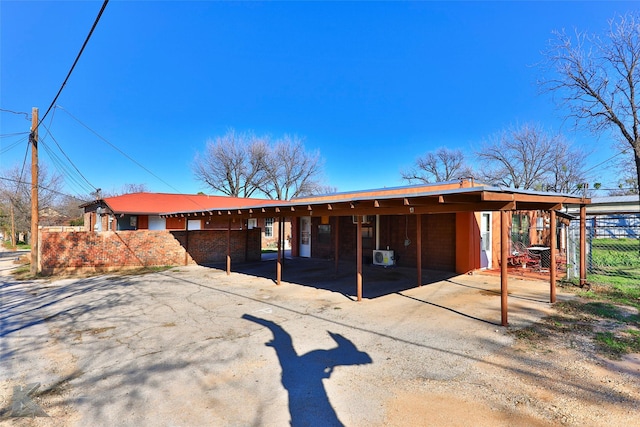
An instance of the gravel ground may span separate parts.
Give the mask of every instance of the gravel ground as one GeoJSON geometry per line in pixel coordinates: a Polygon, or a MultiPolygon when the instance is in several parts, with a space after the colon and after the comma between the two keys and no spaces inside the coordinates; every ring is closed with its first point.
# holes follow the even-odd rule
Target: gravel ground
{"type": "MultiPolygon", "coordinates": [[[[499,326],[499,278],[479,274],[439,278],[420,288],[392,287],[384,278],[397,280],[404,272],[399,269],[375,270],[365,275],[365,301],[353,302],[353,271],[327,278],[326,266],[301,263],[304,279],[285,274],[285,283],[277,287],[269,275],[250,270],[228,276],[218,269],[194,266],[141,275],[113,275],[51,281],[13,282],[6,275],[0,289],[2,312],[0,316],[0,422],[17,426],[142,426],[285,426],[408,426],[412,425],[475,426],[551,425],[610,426],[636,425],[640,414],[640,360],[636,354],[614,364],[595,355],[588,339],[577,333],[551,336],[540,342],[516,338],[517,331],[555,310],[548,303],[548,283],[510,279],[509,328],[499,326]],[[32,398],[50,417],[13,417],[14,387],[41,383],[32,398]],[[346,284],[330,291],[328,283],[340,279],[346,284]],[[298,285],[302,280],[314,286],[298,285]]],[[[3,252],[0,272],[7,274],[12,255],[3,252]]],[[[292,262],[285,266],[285,272],[295,271],[292,262]]],[[[559,291],[560,300],[571,297],[559,291]]]]}

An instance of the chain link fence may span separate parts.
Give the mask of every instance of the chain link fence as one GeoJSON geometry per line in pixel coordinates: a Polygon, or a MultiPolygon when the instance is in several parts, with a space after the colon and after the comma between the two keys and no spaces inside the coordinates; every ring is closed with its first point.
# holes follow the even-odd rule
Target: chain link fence
{"type": "MultiPolygon", "coordinates": [[[[608,283],[618,280],[626,280],[640,282],[640,214],[618,214],[614,215],[606,215],[588,216],[586,224],[586,260],[588,281],[598,283],[608,283]]],[[[579,220],[575,220],[570,223],[567,235],[567,279],[579,279],[580,242],[579,237],[579,220]]]]}

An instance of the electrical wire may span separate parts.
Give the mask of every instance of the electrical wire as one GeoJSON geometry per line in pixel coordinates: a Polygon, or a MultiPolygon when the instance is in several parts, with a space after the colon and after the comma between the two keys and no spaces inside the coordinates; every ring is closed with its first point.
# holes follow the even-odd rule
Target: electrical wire
{"type": "MultiPolygon", "coordinates": [[[[163,179],[129,155],[121,149],[84,123],[63,107],[59,105],[56,105],[56,109],[62,110],[78,123],[92,133],[97,137],[130,161],[167,186],[175,191],[176,193],[181,194],[181,191],[163,179]]],[[[192,201],[195,205],[204,209],[205,207],[200,204],[196,199],[189,197],[189,195],[183,195],[188,199],[192,201]]]]}
{"type": "MultiPolygon", "coordinates": [[[[47,187],[42,185],[38,185],[38,189],[42,189],[61,196],[70,197],[79,201],[83,202],[87,202],[88,200],[76,196],[71,194],[61,192],[47,187]]],[[[2,180],[14,183],[21,185],[26,185],[31,186],[31,181],[16,180],[16,179],[4,177],[0,176],[0,180],[2,180]]]]}
{"type": "MultiPolygon", "coordinates": [[[[52,148],[45,144],[42,144],[42,147],[49,157],[54,166],[65,179],[66,184],[74,186],[78,194],[89,194],[96,189],[89,183],[83,180],[75,174],[74,170],[70,169],[68,165],[62,160],[52,148]],[[89,184],[89,187],[86,185],[89,184]]],[[[82,175],[80,175],[83,179],[82,175]]]]}
{"type": "Polygon", "coordinates": [[[28,121],[32,120],[28,112],[19,112],[7,109],[4,109],[0,108],[1,113],[2,112],[6,112],[18,115],[25,115],[25,119],[28,121]]]}
{"type": "Polygon", "coordinates": [[[36,127],[37,129],[54,106],[57,100],[65,86],[81,56],[91,37],[105,9],[109,1],[110,0],[104,0],[103,4],[84,42],[71,67],[67,75],[58,91],[53,100],[47,109],[45,113],[39,121],[36,127]]]}
{"type": "MultiPolygon", "coordinates": [[[[61,169],[67,171],[66,175],[73,179],[82,188],[86,191],[87,187],[84,183],[88,185],[92,191],[96,191],[97,189],[82,173],[62,148],[55,138],[51,132],[49,127],[43,126],[47,132],[47,134],[54,142],[58,149],[66,159],[68,163],[73,169],[81,179],[81,181],[75,177],[73,172],[66,168],[60,158],[54,153],[52,149],[48,147],[46,143],[43,146],[49,155],[52,160],[56,160],[60,167],[59,170],[64,176],[65,174],[61,169]]],[[[90,191],[87,191],[88,194],[90,191]]]]}
{"type": "Polygon", "coordinates": [[[49,127],[47,127],[43,124],[46,132],[41,141],[41,146],[49,156],[54,166],[63,177],[67,179],[67,184],[75,186],[77,194],[88,194],[96,190],[96,187],[91,184],[75,165],[68,156],[57,141],[50,130],[55,116],[55,108],[54,112],[51,116],[49,127]],[[47,137],[51,138],[62,154],[67,160],[67,162],[60,158],[54,150],[46,142],[47,137]],[[68,165],[72,165],[70,169],[68,165]]]}
{"type": "MultiPolygon", "coordinates": [[[[25,153],[21,170],[19,177],[20,180],[22,180],[27,161],[27,158],[29,150],[29,144],[26,145],[25,153]]],[[[32,135],[30,133],[29,138],[29,143],[31,140],[32,135]]]]}
{"type": "Polygon", "coordinates": [[[164,184],[171,188],[178,193],[180,193],[180,191],[172,185],[167,182],[126,153],[114,144],[109,141],[69,112],[61,106],[57,105],[56,108],[63,111],[85,128],[95,135],[100,139],[122,155],[139,167],[164,184]]]}
{"type": "MultiPolygon", "coordinates": [[[[23,143],[28,140],[28,136],[24,136],[26,137],[21,138],[14,142],[7,145],[6,145],[0,149],[0,154],[3,154],[9,151],[15,147],[23,143]]],[[[26,133],[29,134],[29,132],[26,133]]]]}
{"type": "Polygon", "coordinates": [[[627,154],[628,152],[631,148],[626,148],[620,152],[601,162],[583,172],[585,173],[585,174],[601,166],[606,163],[623,154],[627,154]]]}
{"type": "Polygon", "coordinates": [[[15,136],[26,135],[30,133],[31,132],[24,131],[26,132],[20,132],[4,134],[0,134],[0,138],[10,137],[15,136]]]}

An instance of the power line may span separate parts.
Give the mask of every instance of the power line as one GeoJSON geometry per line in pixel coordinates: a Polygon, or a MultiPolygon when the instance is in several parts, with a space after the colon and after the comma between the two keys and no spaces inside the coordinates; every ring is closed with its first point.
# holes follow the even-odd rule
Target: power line
{"type": "MultiPolygon", "coordinates": [[[[73,162],[70,158],[62,148],[53,135],[50,130],[54,115],[53,114],[50,122],[49,127],[44,126],[47,132],[43,141],[43,143],[45,138],[46,140],[46,136],[50,136],[59,150],[73,168],[86,184],[88,184],[94,191],[98,189],[91,184],[87,178],[82,174],[77,166],[73,162]]],[[[47,151],[53,154],[48,148],[45,143],[43,145],[47,151]]]]}
{"type": "MultiPolygon", "coordinates": [[[[79,201],[86,202],[87,200],[78,197],[71,194],[65,193],[46,187],[39,184],[37,188],[48,191],[55,194],[63,196],[70,197],[79,201]]],[[[18,180],[11,178],[4,177],[0,176],[0,180],[11,182],[18,184],[31,186],[31,181],[23,181],[22,179],[18,180]]]]}
{"type": "Polygon", "coordinates": [[[0,108],[0,111],[5,112],[6,112],[18,115],[25,115],[25,119],[28,121],[30,121],[31,117],[30,117],[29,113],[25,112],[19,112],[7,109],[4,109],[0,108]]]}
{"type": "MultiPolygon", "coordinates": [[[[7,145],[0,150],[0,154],[3,154],[9,151],[20,144],[21,144],[28,140],[28,136],[24,136],[26,137],[21,138],[14,142],[8,145],[7,145]]],[[[27,135],[30,132],[26,132],[27,135]]]]}
{"type": "Polygon", "coordinates": [[[65,163],[52,149],[52,148],[45,144],[42,144],[42,146],[45,151],[49,156],[54,166],[58,171],[65,178],[65,182],[76,187],[81,190],[76,192],[79,194],[87,194],[91,192],[93,187],[88,187],[65,163]]]}
{"type": "Polygon", "coordinates": [[[172,185],[167,182],[154,173],[136,160],[130,156],[118,147],[110,142],[88,126],[82,122],[68,111],[61,106],[57,105],[56,108],[59,108],[80,124],[114,149],[129,160],[148,173],[163,183],[177,192],[180,193],[180,191],[172,185]]]}
{"type": "Polygon", "coordinates": [[[25,135],[30,133],[26,131],[23,132],[20,132],[4,134],[0,134],[0,138],[2,138],[16,136],[25,135]]]}
{"type": "Polygon", "coordinates": [[[89,32],[67,75],[53,100],[35,128],[39,127],[50,111],[54,106],[57,100],[65,86],[73,71],[80,58],[94,31],[109,1],[110,0],[105,0],[89,32]]]}
{"type": "Polygon", "coordinates": [[[585,174],[603,165],[604,164],[609,162],[615,158],[623,154],[627,154],[628,152],[631,148],[627,148],[605,160],[599,163],[585,171],[584,172],[585,174]]]}
{"type": "MultiPolygon", "coordinates": [[[[26,145],[25,153],[22,166],[21,169],[20,176],[19,174],[20,179],[22,179],[24,172],[25,167],[27,162],[27,158],[29,150],[29,144],[26,145]]],[[[29,136],[29,143],[31,139],[31,133],[29,136]]]]}
{"type": "Polygon", "coordinates": [[[49,127],[43,124],[42,125],[46,131],[40,140],[40,144],[48,154],[54,166],[62,176],[68,178],[68,184],[75,184],[80,190],[79,194],[86,194],[96,189],[79,170],[64,151],[53,135],[50,129],[55,116],[55,109],[54,112],[50,117],[49,127]],[[61,159],[57,154],[46,142],[47,137],[51,137],[55,144],[66,159],[68,163],[61,159]],[[68,165],[72,165],[70,169],[68,165]]]}
{"type": "MultiPolygon", "coordinates": [[[[133,158],[126,153],[114,144],[109,141],[69,112],[63,107],[59,105],[56,105],[56,109],[60,109],[63,111],[82,126],[88,130],[119,153],[125,157],[136,165],[164,184],[168,187],[180,194],[182,192],[169,183],[164,180],[133,158]]],[[[198,201],[194,199],[189,197],[189,195],[184,195],[187,199],[191,200],[194,204],[203,208],[205,208],[198,201]]]]}

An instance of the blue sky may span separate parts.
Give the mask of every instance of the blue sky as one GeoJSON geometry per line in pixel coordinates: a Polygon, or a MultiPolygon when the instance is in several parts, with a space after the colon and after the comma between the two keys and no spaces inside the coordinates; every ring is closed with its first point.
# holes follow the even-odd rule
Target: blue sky
{"type": "MultiPolygon", "coordinates": [[[[208,139],[225,133],[230,128],[277,136],[287,133],[304,137],[308,150],[319,150],[325,162],[325,183],[343,191],[404,185],[399,175],[420,155],[443,146],[475,151],[484,138],[514,123],[538,122],[551,131],[560,131],[589,154],[590,167],[615,154],[612,139],[575,130],[548,96],[540,94],[535,81],[542,75],[537,65],[554,29],[605,31],[608,18],[637,8],[637,2],[246,2],[110,1],[80,61],[57,102],[62,108],[52,111],[44,122],[52,136],[40,129],[42,143],[57,152],[53,137],[91,184],[109,192],[129,183],[144,183],[151,191],[193,193],[208,190],[194,179],[190,166],[197,151],[203,151],[208,139]],[[73,116],[155,174],[158,180],[74,120],[73,116]]],[[[27,113],[39,106],[41,116],[54,98],[102,5],[102,1],[0,1],[0,108],[27,113]]],[[[28,131],[30,123],[22,115],[0,112],[0,169],[22,164],[27,142],[6,134],[28,131]]],[[[613,172],[596,168],[593,179],[611,187],[617,178],[613,172]]],[[[90,186],[77,184],[69,175],[65,191],[79,196],[91,190],[90,186]]],[[[53,169],[56,163],[41,149],[41,160],[53,169]]]]}

